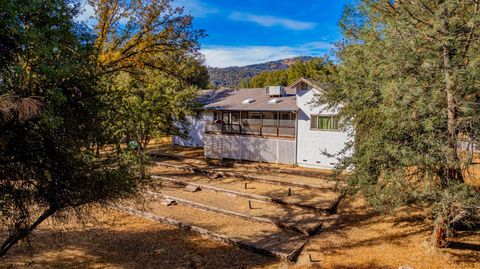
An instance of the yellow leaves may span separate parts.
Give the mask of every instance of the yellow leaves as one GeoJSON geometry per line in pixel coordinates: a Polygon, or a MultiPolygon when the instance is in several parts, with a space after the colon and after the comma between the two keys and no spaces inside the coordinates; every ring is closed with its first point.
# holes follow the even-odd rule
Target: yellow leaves
{"type": "MultiPolygon", "coordinates": [[[[198,55],[198,38],[204,35],[203,31],[192,29],[191,18],[182,14],[181,9],[173,8],[170,0],[162,1],[148,1],[142,0],[132,1],[110,0],[89,0],[94,7],[97,20],[96,30],[98,38],[95,43],[98,53],[98,67],[100,72],[107,73],[122,71],[137,73],[146,67],[162,70],[167,66],[173,65],[161,61],[169,57],[176,59],[172,55],[198,55]]],[[[174,68],[168,72],[175,72],[174,68]]]]}

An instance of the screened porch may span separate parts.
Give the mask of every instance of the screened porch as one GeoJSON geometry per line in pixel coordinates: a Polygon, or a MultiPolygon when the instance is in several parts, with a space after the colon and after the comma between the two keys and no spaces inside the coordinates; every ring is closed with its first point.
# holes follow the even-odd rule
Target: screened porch
{"type": "Polygon", "coordinates": [[[295,124],[296,114],[292,112],[276,111],[213,111],[213,122],[207,124],[205,132],[251,135],[280,137],[291,138],[295,138],[295,124]]]}

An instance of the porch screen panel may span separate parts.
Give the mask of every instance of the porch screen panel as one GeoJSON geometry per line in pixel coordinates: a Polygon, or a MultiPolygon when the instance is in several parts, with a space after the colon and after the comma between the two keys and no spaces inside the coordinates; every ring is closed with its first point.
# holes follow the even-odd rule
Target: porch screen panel
{"type": "Polygon", "coordinates": [[[278,122],[277,121],[277,112],[263,112],[263,126],[277,126],[278,122]]]}

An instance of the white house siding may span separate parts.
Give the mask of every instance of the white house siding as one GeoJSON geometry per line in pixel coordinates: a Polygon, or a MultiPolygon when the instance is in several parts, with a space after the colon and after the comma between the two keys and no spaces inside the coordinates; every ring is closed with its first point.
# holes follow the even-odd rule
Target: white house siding
{"type": "Polygon", "coordinates": [[[245,160],[267,162],[274,163],[291,164],[295,164],[295,141],[291,140],[272,138],[264,138],[236,135],[214,134],[204,134],[204,150],[206,158],[219,159],[224,158],[228,159],[245,160]]]}
{"type": "Polygon", "coordinates": [[[312,101],[319,92],[310,87],[302,89],[298,85],[297,91],[298,121],[297,136],[298,134],[297,147],[297,164],[300,166],[316,168],[333,168],[337,161],[336,158],[329,158],[321,152],[325,151],[331,154],[333,154],[340,152],[348,140],[348,134],[344,132],[334,131],[327,131],[311,130],[311,115],[330,115],[335,114],[338,112],[326,110],[324,106],[319,106],[311,103],[312,101]]]}
{"type": "Polygon", "coordinates": [[[173,136],[172,141],[174,145],[184,146],[189,147],[204,147],[204,140],[205,126],[206,122],[209,122],[213,120],[213,113],[210,111],[203,111],[195,116],[191,116],[187,117],[188,125],[184,127],[188,129],[188,137],[173,136]]]}

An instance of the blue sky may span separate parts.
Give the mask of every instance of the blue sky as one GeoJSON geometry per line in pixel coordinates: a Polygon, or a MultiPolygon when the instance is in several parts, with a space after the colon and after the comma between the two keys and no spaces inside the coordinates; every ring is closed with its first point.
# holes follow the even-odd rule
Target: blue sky
{"type": "MultiPolygon", "coordinates": [[[[185,12],[194,16],[194,27],[206,30],[208,37],[200,40],[207,65],[215,67],[240,66],[302,55],[321,56],[328,52],[332,47],[332,43],[340,39],[341,35],[337,24],[342,12],[343,7],[348,0],[211,0],[174,0],[175,5],[185,7],[185,12]]],[[[90,13],[87,6],[85,13],[90,13]]]]}
{"type": "Polygon", "coordinates": [[[185,6],[185,11],[195,17],[194,24],[197,28],[205,29],[209,36],[201,41],[202,45],[202,51],[206,58],[206,65],[220,67],[257,63],[284,58],[303,55],[319,56],[329,51],[333,43],[341,38],[337,23],[347,0],[244,0],[239,1],[203,0],[177,0],[177,5],[185,6]]]}

